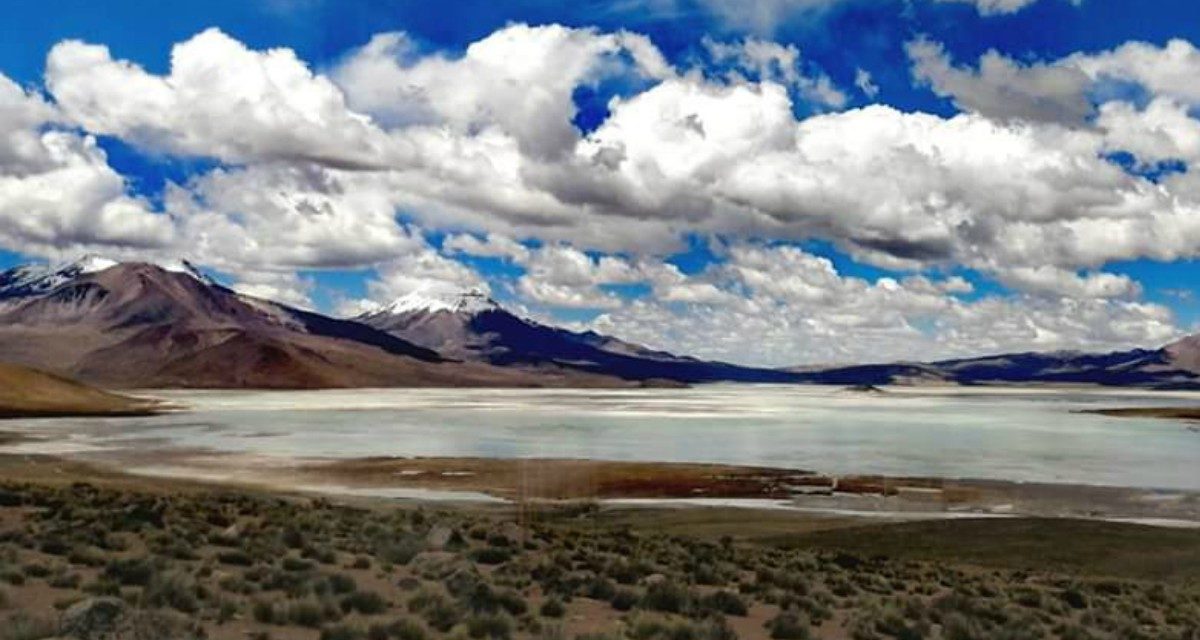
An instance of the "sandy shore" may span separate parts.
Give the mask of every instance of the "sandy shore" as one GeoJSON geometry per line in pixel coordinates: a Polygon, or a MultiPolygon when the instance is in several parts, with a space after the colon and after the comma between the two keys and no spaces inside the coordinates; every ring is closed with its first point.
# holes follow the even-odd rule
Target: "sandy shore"
{"type": "Polygon", "coordinates": [[[1200,422],[1200,407],[1135,407],[1131,408],[1115,408],[1079,411],[1085,413],[1115,417],[1146,418],[1158,418],[1180,420],[1192,422],[1200,422]]]}

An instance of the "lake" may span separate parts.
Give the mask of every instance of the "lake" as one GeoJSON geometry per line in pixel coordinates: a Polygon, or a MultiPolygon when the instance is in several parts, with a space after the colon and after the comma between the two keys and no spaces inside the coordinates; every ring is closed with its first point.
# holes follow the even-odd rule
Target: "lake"
{"type": "Polygon", "coordinates": [[[1200,435],[1186,423],[1168,420],[1117,418],[1075,413],[1079,409],[1134,406],[1174,406],[1200,403],[1200,393],[1116,390],[894,389],[878,396],[825,387],[714,385],[683,389],[610,390],[414,389],[302,391],[162,391],[149,394],[191,407],[188,412],[145,418],[30,420],[7,421],[3,429],[47,436],[47,440],[6,447],[11,451],[88,454],[157,449],[206,450],[290,457],[443,456],[582,458],[613,460],[719,463],[797,468],[832,474],[879,474],[1200,490],[1200,435]]]}

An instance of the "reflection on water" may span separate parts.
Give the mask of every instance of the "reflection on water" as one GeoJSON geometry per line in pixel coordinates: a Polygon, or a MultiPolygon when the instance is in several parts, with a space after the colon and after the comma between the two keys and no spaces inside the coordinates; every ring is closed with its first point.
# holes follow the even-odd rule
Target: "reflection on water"
{"type": "Polygon", "coordinates": [[[901,476],[932,476],[1200,490],[1200,434],[1188,431],[1186,424],[1167,420],[1112,418],[1072,412],[1087,408],[1200,403],[1200,394],[1101,390],[894,390],[882,396],[857,394],[833,388],[717,385],[678,390],[413,390],[169,392],[154,394],[194,408],[188,413],[145,418],[12,421],[5,428],[49,435],[53,440],[16,445],[21,450],[144,448],[152,444],[285,456],[452,456],[588,458],[618,460],[725,463],[791,467],[831,473],[873,473],[901,476]]]}

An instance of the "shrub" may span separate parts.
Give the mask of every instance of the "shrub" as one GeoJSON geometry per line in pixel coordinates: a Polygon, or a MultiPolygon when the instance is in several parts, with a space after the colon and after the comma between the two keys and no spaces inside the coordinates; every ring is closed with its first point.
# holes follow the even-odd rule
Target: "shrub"
{"type": "Polygon", "coordinates": [[[729,591],[722,590],[711,593],[702,600],[702,604],[704,608],[727,615],[740,616],[746,616],[748,609],[746,603],[738,594],[729,591]]]}
{"type": "Polygon", "coordinates": [[[527,610],[528,606],[524,598],[517,592],[511,589],[507,589],[496,594],[496,603],[509,614],[515,616],[523,615],[527,610]]]}
{"type": "Polygon", "coordinates": [[[1080,591],[1074,588],[1070,588],[1060,592],[1060,598],[1069,606],[1074,609],[1082,609],[1088,607],[1088,602],[1086,596],[1080,591]]]}
{"type": "Polygon", "coordinates": [[[122,585],[135,585],[142,586],[147,584],[154,573],[154,567],[148,558],[130,558],[128,559],[117,559],[109,562],[104,571],[105,577],[122,585]]]}
{"type": "Polygon", "coordinates": [[[681,613],[687,608],[690,600],[690,594],[687,588],[669,581],[662,581],[649,585],[641,601],[641,606],[646,609],[670,613],[681,613]]]}
{"type": "Polygon", "coordinates": [[[551,618],[561,618],[565,613],[565,607],[561,601],[556,598],[552,598],[545,601],[540,607],[539,612],[541,616],[551,618]]]}
{"type": "Polygon", "coordinates": [[[349,613],[356,611],[364,615],[372,615],[382,613],[388,609],[388,602],[381,596],[374,592],[357,590],[346,596],[341,600],[341,607],[344,612],[349,613]]]}
{"type": "Polygon", "coordinates": [[[504,614],[481,614],[471,616],[467,621],[467,630],[470,637],[477,638],[505,639],[511,637],[514,625],[511,618],[504,614]]]}
{"type": "Polygon", "coordinates": [[[495,565],[504,563],[511,559],[512,555],[511,551],[505,547],[484,547],[475,550],[470,553],[470,558],[477,563],[487,565],[495,565]]]}
{"type": "Polygon", "coordinates": [[[415,557],[424,550],[424,540],[414,535],[407,535],[393,541],[389,541],[379,544],[376,549],[376,556],[385,562],[395,565],[406,565],[415,557]]]}
{"type": "Polygon", "coordinates": [[[336,594],[345,594],[350,593],[356,590],[357,586],[356,582],[353,577],[342,574],[333,574],[328,577],[328,584],[331,591],[336,594]]]}
{"type": "Polygon", "coordinates": [[[276,612],[275,619],[277,624],[283,621],[299,626],[311,628],[318,628],[328,620],[335,620],[339,617],[336,608],[328,607],[314,599],[307,599],[286,604],[282,617],[276,612]]]}
{"type": "Polygon", "coordinates": [[[305,560],[288,556],[284,558],[281,563],[282,568],[286,571],[293,572],[303,572],[311,570],[314,568],[314,563],[305,560]]]}
{"type": "Polygon", "coordinates": [[[808,619],[793,611],[785,611],[781,612],[767,623],[767,627],[770,633],[770,637],[776,640],[807,640],[811,637],[811,627],[808,619]]]}
{"type": "Polygon", "coordinates": [[[335,625],[337,626],[326,627],[322,629],[319,638],[322,640],[362,640],[366,635],[360,628],[348,625],[335,625]]]}
{"type": "Polygon", "coordinates": [[[218,553],[217,559],[220,563],[233,566],[238,566],[249,567],[254,563],[253,558],[246,553],[240,550],[231,550],[218,553]]]}
{"type": "Polygon", "coordinates": [[[155,575],[147,584],[143,591],[143,600],[146,605],[152,607],[169,607],[187,614],[194,614],[199,608],[199,601],[196,584],[190,576],[177,571],[171,571],[155,575]]]}
{"type": "Polygon", "coordinates": [[[628,589],[619,589],[614,594],[610,601],[611,606],[618,611],[627,611],[633,608],[637,603],[639,599],[636,593],[628,589]]]}
{"type": "Polygon", "coordinates": [[[252,605],[251,610],[252,615],[255,621],[264,624],[273,624],[276,619],[274,606],[270,602],[263,600],[255,600],[252,605]]]}
{"type": "Polygon", "coordinates": [[[615,596],[616,588],[612,581],[600,576],[594,576],[589,582],[585,593],[587,597],[597,600],[609,601],[615,596]]]}
{"type": "Polygon", "coordinates": [[[431,627],[440,632],[447,632],[460,621],[462,613],[458,607],[443,594],[429,589],[422,589],[411,598],[408,604],[409,610],[422,616],[431,627]]]}
{"type": "Polygon", "coordinates": [[[427,633],[424,627],[417,621],[406,617],[402,617],[384,626],[384,631],[388,634],[385,637],[397,640],[426,640],[427,633]]]}

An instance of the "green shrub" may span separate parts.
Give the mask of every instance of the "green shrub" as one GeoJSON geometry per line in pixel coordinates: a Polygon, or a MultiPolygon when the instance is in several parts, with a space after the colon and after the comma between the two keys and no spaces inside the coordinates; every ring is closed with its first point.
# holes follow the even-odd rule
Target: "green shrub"
{"type": "Polygon", "coordinates": [[[223,551],[217,554],[217,559],[220,563],[233,566],[239,566],[248,567],[254,564],[253,558],[246,553],[240,550],[231,550],[227,551],[223,551]]]}
{"type": "Polygon", "coordinates": [[[639,599],[638,595],[634,591],[627,589],[618,589],[614,594],[610,601],[611,606],[618,611],[627,611],[631,609],[638,603],[639,599]]]}
{"type": "Polygon", "coordinates": [[[807,640],[812,637],[810,624],[807,618],[794,611],[783,611],[766,623],[771,638],[775,640],[807,640]]]}
{"type": "Polygon", "coordinates": [[[495,640],[501,640],[511,637],[514,625],[511,618],[505,614],[476,614],[467,619],[467,630],[470,637],[478,639],[483,638],[489,638],[495,640]]]}
{"type": "Polygon", "coordinates": [[[672,613],[681,613],[688,608],[690,600],[690,594],[687,588],[669,581],[664,580],[650,585],[641,599],[640,607],[651,610],[672,613]]]}
{"type": "Polygon", "coordinates": [[[328,627],[322,628],[319,638],[322,640],[363,640],[366,636],[363,630],[357,627],[348,625],[337,625],[328,627]]]}
{"type": "Polygon", "coordinates": [[[347,594],[356,590],[357,584],[353,577],[342,574],[333,574],[328,576],[327,581],[331,592],[335,594],[347,594]]]}
{"type": "Polygon", "coordinates": [[[725,590],[721,590],[712,593],[702,599],[702,606],[709,610],[718,612],[726,615],[739,616],[746,616],[748,608],[745,602],[738,594],[725,590]]]}
{"type": "Polygon", "coordinates": [[[149,582],[155,571],[154,566],[148,558],[129,558],[127,559],[118,559],[110,561],[103,572],[105,577],[122,585],[131,585],[144,586],[149,582]]]}
{"type": "Polygon", "coordinates": [[[541,616],[551,618],[561,618],[565,613],[565,607],[561,601],[556,598],[550,598],[541,605],[539,612],[541,616]]]}
{"type": "Polygon", "coordinates": [[[501,564],[510,560],[512,556],[511,550],[505,547],[484,547],[475,550],[470,553],[470,558],[477,563],[487,565],[494,565],[501,564]]]}
{"type": "Polygon", "coordinates": [[[425,544],[423,539],[414,535],[406,535],[398,539],[380,543],[376,548],[376,556],[382,561],[395,565],[406,565],[420,553],[424,550],[425,544]]]}
{"type": "Polygon", "coordinates": [[[186,614],[194,614],[199,608],[199,602],[196,583],[189,575],[176,571],[169,571],[152,576],[143,591],[143,601],[146,606],[153,607],[169,607],[186,614]]]}
{"type": "Polygon", "coordinates": [[[356,612],[366,615],[373,615],[382,613],[388,609],[388,601],[375,592],[357,590],[344,597],[341,601],[341,607],[344,613],[356,612]]]}

